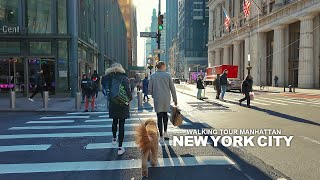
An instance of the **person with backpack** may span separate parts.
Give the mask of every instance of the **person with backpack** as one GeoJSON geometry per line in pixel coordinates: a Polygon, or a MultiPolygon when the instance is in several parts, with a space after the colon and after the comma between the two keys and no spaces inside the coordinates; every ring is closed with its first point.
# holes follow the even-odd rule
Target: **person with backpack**
{"type": "Polygon", "coordinates": [[[129,81],[124,69],[123,69],[122,65],[118,63],[113,63],[111,67],[106,70],[106,74],[108,83],[109,95],[108,93],[109,107],[109,118],[113,118],[112,129],[113,136],[112,140],[112,144],[117,144],[117,127],[119,124],[118,143],[118,155],[124,155],[125,151],[124,147],[122,147],[124,136],[124,129],[125,119],[128,119],[130,117],[129,106],[131,99],[132,101],[132,96],[129,85],[129,81]]]}
{"type": "Polygon", "coordinates": [[[89,104],[90,99],[91,101],[91,111],[94,112],[95,110],[95,102],[97,87],[97,78],[92,78],[94,79],[88,79],[87,82],[84,87],[85,101],[85,112],[88,112],[89,104]]]}

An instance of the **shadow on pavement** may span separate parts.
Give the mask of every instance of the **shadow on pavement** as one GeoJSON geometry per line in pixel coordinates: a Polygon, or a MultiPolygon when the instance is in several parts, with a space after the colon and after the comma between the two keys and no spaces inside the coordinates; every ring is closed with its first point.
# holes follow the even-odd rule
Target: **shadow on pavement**
{"type": "Polygon", "coordinates": [[[298,122],[303,123],[319,126],[320,126],[320,124],[312,121],[310,120],[305,119],[289,115],[267,109],[259,108],[261,107],[251,106],[251,110],[252,109],[259,111],[264,112],[270,115],[282,118],[289,120],[298,122]]]}

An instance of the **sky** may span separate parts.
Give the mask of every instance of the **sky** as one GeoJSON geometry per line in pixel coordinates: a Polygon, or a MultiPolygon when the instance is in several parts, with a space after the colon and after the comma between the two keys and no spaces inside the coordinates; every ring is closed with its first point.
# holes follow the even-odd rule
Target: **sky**
{"type": "MultiPolygon", "coordinates": [[[[138,34],[137,41],[137,60],[138,66],[142,66],[144,65],[145,57],[145,39],[147,38],[140,38],[140,32],[144,32],[146,27],[150,27],[151,23],[152,12],[155,7],[158,13],[158,0],[134,0],[137,10],[137,30],[138,34]]],[[[166,0],[161,0],[161,13],[164,13],[166,8],[166,0]]]]}

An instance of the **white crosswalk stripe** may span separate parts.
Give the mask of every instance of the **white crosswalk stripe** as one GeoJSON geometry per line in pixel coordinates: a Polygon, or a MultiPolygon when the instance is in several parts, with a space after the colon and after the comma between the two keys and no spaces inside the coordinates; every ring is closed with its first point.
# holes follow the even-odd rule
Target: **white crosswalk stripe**
{"type": "MultiPolygon", "coordinates": [[[[44,116],[37,119],[30,119],[24,124],[8,128],[9,134],[0,134],[0,140],[8,140],[19,139],[23,141],[38,139],[48,139],[53,140],[56,138],[60,139],[89,137],[92,138],[103,137],[102,142],[97,141],[89,142],[82,147],[84,151],[89,152],[100,151],[97,153],[104,153],[105,150],[118,148],[118,144],[114,145],[111,143],[112,135],[111,129],[113,120],[110,119],[107,112],[79,113],[72,112],[66,115],[58,116],[44,116]],[[102,130],[97,128],[106,128],[102,130]],[[22,132],[20,133],[13,133],[15,132],[22,132]],[[66,132],[63,130],[69,130],[66,132]]],[[[43,172],[48,173],[72,171],[99,171],[125,169],[141,168],[141,156],[132,158],[132,160],[120,159],[109,161],[102,160],[98,161],[73,161],[57,162],[53,160],[48,162],[22,163],[0,164],[0,174],[11,174],[32,173],[43,172]]],[[[170,167],[197,166],[234,165],[235,163],[226,156],[213,156],[209,154],[206,156],[198,156],[188,157],[172,156],[168,158],[159,158],[159,167],[170,167]]],[[[0,146],[0,153],[13,152],[26,152],[31,151],[35,153],[42,151],[48,151],[50,154],[50,150],[54,143],[47,141],[53,143],[37,144],[14,145],[8,146],[0,146]]],[[[157,120],[156,112],[131,112],[131,118],[126,120],[125,128],[133,128],[141,123],[141,122],[151,118],[157,120]]],[[[182,129],[178,127],[174,127],[170,121],[168,121],[168,135],[177,134],[186,134],[186,129],[182,129]]],[[[138,148],[133,140],[127,141],[125,137],[123,144],[123,148],[138,148]]],[[[160,146],[172,146],[172,140],[159,143],[160,146]]],[[[126,129],[125,136],[129,137],[135,134],[133,130],[126,129]]],[[[183,121],[183,125],[191,125],[191,123],[183,121]]]]}

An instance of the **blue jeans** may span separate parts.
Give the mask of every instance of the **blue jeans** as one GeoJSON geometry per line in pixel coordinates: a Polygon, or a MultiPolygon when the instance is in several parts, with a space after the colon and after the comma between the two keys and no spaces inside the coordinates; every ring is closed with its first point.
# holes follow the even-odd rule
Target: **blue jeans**
{"type": "Polygon", "coordinates": [[[201,93],[202,95],[202,89],[198,89],[197,98],[197,99],[201,99],[202,98],[201,93]]]}
{"type": "Polygon", "coordinates": [[[224,99],[224,96],[227,89],[227,85],[221,85],[221,90],[220,99],[224,99]]]}

